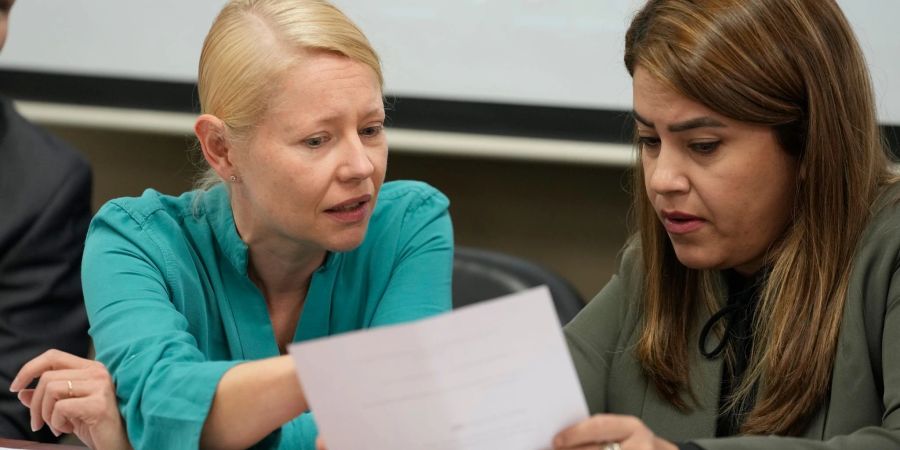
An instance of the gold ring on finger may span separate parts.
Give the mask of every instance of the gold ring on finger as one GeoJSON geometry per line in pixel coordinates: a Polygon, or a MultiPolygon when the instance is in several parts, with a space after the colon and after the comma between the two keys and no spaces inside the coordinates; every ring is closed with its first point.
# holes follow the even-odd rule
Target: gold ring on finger
{"type": "Polygon", "coordinates": [[[72,398],[74,396],[73,389],[73,383],[71,380],[67,380],[68,392],[68,398],[72,398]]]}

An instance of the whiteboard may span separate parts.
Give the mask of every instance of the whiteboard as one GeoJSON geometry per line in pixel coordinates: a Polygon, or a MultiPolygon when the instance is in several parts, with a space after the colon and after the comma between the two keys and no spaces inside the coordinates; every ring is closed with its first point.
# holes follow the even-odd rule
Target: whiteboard
{"type": "MultiPolygon", "coordinates": [[[[624,34],[633,12],[644,2],[637,0],[333,0],[363,29],[383,59],[387,94],[402,97],[627,111],[631,109],[631,84],[622,62],[624,34]]],[[[10,34],[0,59],[0,69],[194,83],[202,40],[224,0],[22,0],[15,3],[10,20],[10,34]]],[[[900,0],[839,0],[856,31],[870,63],[882,124],[900,125],[900,42],[894,21],[900,14],[900,0]]]]}

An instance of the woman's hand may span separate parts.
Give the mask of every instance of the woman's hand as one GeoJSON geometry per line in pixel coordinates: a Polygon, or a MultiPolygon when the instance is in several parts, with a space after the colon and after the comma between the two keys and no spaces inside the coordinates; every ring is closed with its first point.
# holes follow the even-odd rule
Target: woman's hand
{"type": "Polygon", "coordinates": [[[10,390],[18,393],[19,400],[31,410],[31,425],[33,430],[39,430],[45,423],[57,437],[62,433],[73,433],[83,442],[94,450],[120,450],[131,449],[117,406],[114,386],[106,367],[100,362],[81,358],[58,350],[50,350],[24,364],[11,384],[10,390]],[[40,381],[34,389],[25,389],[38,376],[40,381]]]}
{"type": "Polygon", "coordinates": [[[608,414],[599,414],[559,432],[553,441],[553,449],[558,450],[572,449],[585,450],[605,450],[609,449],[634,450],[677,450],[677,446],[654,435],[652,431],[637,417],[608,414]]]}

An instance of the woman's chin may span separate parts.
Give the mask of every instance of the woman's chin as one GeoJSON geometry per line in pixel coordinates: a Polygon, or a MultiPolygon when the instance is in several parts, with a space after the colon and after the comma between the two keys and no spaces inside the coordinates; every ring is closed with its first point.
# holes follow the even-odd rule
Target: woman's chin
{"type": "Polygon", "coordinates": [[[365,238],[365,234],[358,236],[340,236],[330,242],[327,247],[330,252],[348,252],[356,249],[362,244],[365,238]]]}
{"type": "Polygon", "coordinates": [[[722,269],[723,265],[721,260],[709,257],[709,252],[704,252],[699,249],[686,250],[680,251],[676,247],[676,257],[681,264],[688,268],[696,270],[709,270],[722,269]]]}

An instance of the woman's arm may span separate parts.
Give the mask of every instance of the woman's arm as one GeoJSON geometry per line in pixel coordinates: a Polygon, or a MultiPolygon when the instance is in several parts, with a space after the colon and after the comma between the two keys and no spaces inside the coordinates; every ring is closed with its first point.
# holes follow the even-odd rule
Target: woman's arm
{"type": "Polygon", "coordinates": [[[103,208],[93,222],[85,251],[83,278],[85,297],[98,359],[107,366],[115,381],[120,409],[132,444],[136,449],[199,448],[201,436],[211,443],[252,436],[258,440],[277,429],[306,408],[295,376],[286,359],[247,362],[210,358],[219,350],[201,349],[203,335],[218,326],[227,326],[227,317],[214,316],[216,305],[205,305],[205,300],[183,292],[176,296],[173,291],[186,288],[166,278],[178,279],[181,265],[189,264],[173,253],[143,216],[111,203],[103,208]],[[223,429],[220,424],[233,424],[231,412],[244,415],[239,426],[223,429]],[[181,310],[200,308],[194,314],[198,319],[190,322],[181,310]],[[256,406],[271,414],[260,419],[256,406]],[[208,430],[206,424],[210,412],[215,415],[208,430]],[[176,307],[173,298],[187,299],[176,307]]]}
{"type": "Polygon", "coordinates": [[[290,356],[280,356],[259,361],[240,364],[227,371],[218,384],[209,414],[204,425],[200,442],[201,448],[231,449],[244,449],[258,442],[271,432],[307,410],[307,405],[290,356]]]}
{"type": "MultiPolygon", "coordinates": [[[[410,191],[400,200],[394,200],[394,205],[404,210],[392,212],[381,227],[376,255],[392,255],[390,278],[370,322],[366,326],[371,327],[405,322],[449,311],[452,307],[453,231],[448,209],[449,201],[442,193],[424,183],[414,182],[403,182],[410,191]]],[[[376,264],[385,262],[375,260],[376,264]]]]}

